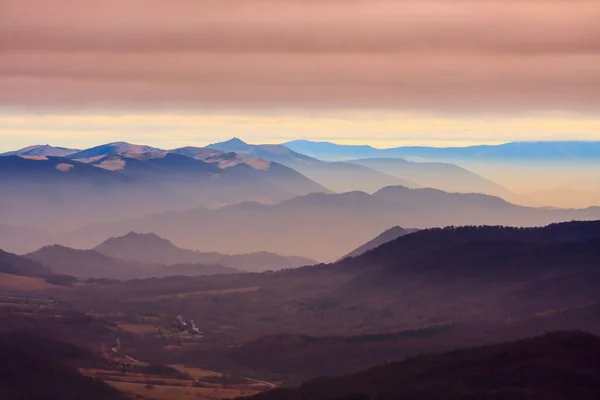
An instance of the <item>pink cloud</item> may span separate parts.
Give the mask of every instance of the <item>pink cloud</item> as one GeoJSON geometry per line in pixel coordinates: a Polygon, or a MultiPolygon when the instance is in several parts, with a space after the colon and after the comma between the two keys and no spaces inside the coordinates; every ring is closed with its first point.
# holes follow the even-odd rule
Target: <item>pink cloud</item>
{"type": "Polygon", "coordinates": [[[317,103],[330,106],[365,105],[418,108],[575,108],[593,108],[600,104],[600,8],[596,1],[535,0],[531,1],[471,0],[404,1],[358,0],[291,1],[115,0],[94,1],[40,0],[5,0],[0,3],[0,102],[6,104],[79,104],[160,106],[165,104],[187,106],[218,104],[242,106],[259,104],[291,106],[317,103]]]}

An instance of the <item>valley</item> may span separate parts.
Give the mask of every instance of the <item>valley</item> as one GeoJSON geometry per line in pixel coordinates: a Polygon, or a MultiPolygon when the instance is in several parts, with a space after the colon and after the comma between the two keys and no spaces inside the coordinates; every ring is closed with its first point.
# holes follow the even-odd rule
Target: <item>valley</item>
{"type": "MultiPolygon", "coordinates": [[[[476,351],[493,353],[498,346],[520,346],[522,338],[547,344],[550,354],[564,335],[600,335],[600,209],[564,209],[522,206],[491,194],[451,192],[426,187],[384,186],[371,193],[356,191],[336,193],[328,189],[257,202],[242,186],[234,185],[245,197],[228,196],[231,203],[146,214],[97,222],[81,221],[75,230],[70,223],[44,231],[48,218],[30,227],[2,222],[0,234],[0,343],[58,372],[73,391],[90,387],[107,399],[133,398],[161,400],[254,398],[295,399],[317,387],[320,396],[338,392],[337,375],[368,374],[398,365],[404,376],[411,376],[402,365],[419,362],[427,372],[431,356],[453,362],[476,351]],[[31,349],[17,338],[25,334],[31,349]]],[[[61,185],[80,191],[95,174],[108,182],[104,190],[112,196],[131,195],[111,185],[119,180],[156,181],[161,174],[172,177],[178,197],[186,185],[197,190],[196,169],[213,185],[209,176],[234,167],[253,169],[252,174],[269,174],[280,160],[272,154],[314,162],[272,146],[256,147],[234,141],[209,148],[183,148],[172,151],[177,160],[159,149],[118,143],[73,153],[63,149],[39,148],[41,154],[7,155],[21,159],[18,169],[28,165],[47,176],[48,183],[20,176],[20,183],[36,190],[47,183],[59,192],[61,185]],[[233,144],[246,150],[227,154],[233,144]],[[78,179],[60,182],[73,171],[78,179]],[[57,170],[57,162],[74,166],[57,170]]],[[[49,390],[42,374],[39,388],[6,390],[49,390]]],[[[51,219],[66,215],[59,205],[51,219]]],[[[419,387],[422,376],[412,376],[409,380],[419,387]]],[[[210,203],[212,194],[192,200],[210,203]]],[[[480,390],[464,382],[469,393],[480,390]]],[[[511,390],[492,385],[486,390],[511,390]]],[[[87,198],[75,197],[87,208],[87,198]]],[[[353,393],[362,399],[358,383],[353,393]]],[[[440,166],[423,169],[431,174],[440,166]]],[[[483,380],[494,380],[481,371],[483,380]]],[[[495,361],[481,360],[482,367],[495,361]]],[[[122,213],[131,205],[118,206],[122,213]]]]}

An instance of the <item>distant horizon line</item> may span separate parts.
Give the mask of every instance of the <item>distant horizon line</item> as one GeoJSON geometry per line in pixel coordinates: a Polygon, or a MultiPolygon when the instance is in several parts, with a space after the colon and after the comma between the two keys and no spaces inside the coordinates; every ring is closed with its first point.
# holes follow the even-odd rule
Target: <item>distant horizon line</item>
{"type": "Polygon", "coordinates": [[[328,140],[295,139],[277,143],[249,143],[235,136],[219,142],[214,142],[203,145],[187,145],[171,148],[163,148],[155,146],[151,144],[142,144],[125,141],[117,141],[100,143],[92,146],[83,148],[77,147],[70,147],[63,145],[54,145],[49,143],[41,144],[34,144],[16,149],[0,149],[0,154],[20,151],[31,148],[48,147],[71,150],[76,150],[80,151],[102,146],[114,144],[126,144],[136,146],[142,146],[155,147],[160,150],[169,151],[184,147],[192,147],[205,148],[211,145],[228,142],[236,139],[245,144],[252,145],[281,145],[285,146],[290,143],[299,142],[318,144],[330,144],[339,146],[356,147],[370,147],[374,149],[381,150],[408,148],[424,148],[447,149],[458,149],[480,147],[495,147],[515,143],[541,144],[542,143],[600,143],[600,140],[585,140],[581,139],[563,140],[520,140],[500,142],[495,144],[483,143],[470,145],[454,146],[442,146],[413,144],[390,147],[377,147],[371,144],[366,143],[360,144],[345,144],[328,140]]]}

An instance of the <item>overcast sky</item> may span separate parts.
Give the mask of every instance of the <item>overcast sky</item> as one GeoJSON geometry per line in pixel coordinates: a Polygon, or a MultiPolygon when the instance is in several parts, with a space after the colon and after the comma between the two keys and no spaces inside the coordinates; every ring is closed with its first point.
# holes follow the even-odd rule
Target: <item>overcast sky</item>
{"type": "Polygon", "coordinates": [[[393,0],[76,0],[0,0],[0,150],[39,142],[79,147],[120,139],[165,147],[182,144],[204,144],[238,135],[250,142],[277,142],[297,138],[336,141],[342,143],[370,143],[380,147],[403,144],[456,145],[517,140],[600,139],[600,3],[596,0],[393,0]]]}

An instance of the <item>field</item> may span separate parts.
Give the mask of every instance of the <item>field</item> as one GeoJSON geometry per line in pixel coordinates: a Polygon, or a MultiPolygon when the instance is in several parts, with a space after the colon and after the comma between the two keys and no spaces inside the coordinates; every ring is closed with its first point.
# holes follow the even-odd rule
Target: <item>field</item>
{"type": "MultiPolygon", "coordinates": [[[[268,382],[260,382],[245,378],[228,376],[218,372],[186,367],[182,365],[172,365],[167,367],[182,374],[176,377],[171,374],[167,377],[163,375],[126,371],[99,369],[79,369],[83,374],[103,381],[126,393],[131,394],[137,398],[160,400],[187,399],[229,399],[242,396],[251,395],[272,387],[268,382]]],[[[148,366],[144,363],[135,363],[131,365],[148,366]]],[[[130,361],[126,356],[122,361],[130,361]]]]}
{"type": "Polygon", "coordinates": [[[131,393],[135,395],[140,395],[147,399],[161,400],[186,399],[207,399],[211,400],[230,399],[241,396],[253,394],[257,392],[235,389],[203,388],[168,386],[157,385],[150,388],[145,384],[126,382],[107,382],[125,393],[131,393]]]}
{"type": "Polygon", "coordinates": [[[30,277],[0,273],[0,290],[13,292],[18,291],[30,291],[41,290],[55,288],[57,287],[47,282],[42,278],[30,277]]]}

